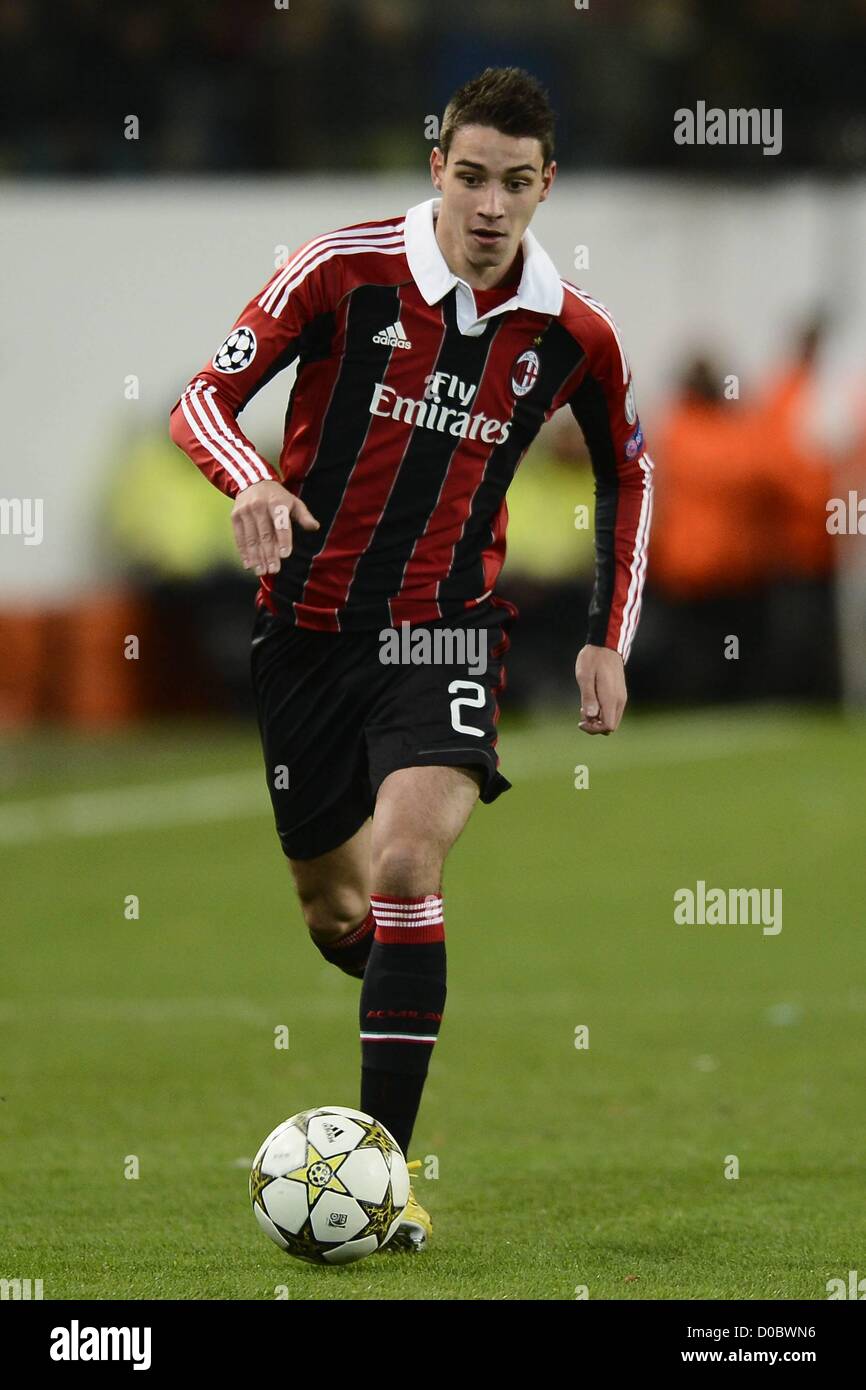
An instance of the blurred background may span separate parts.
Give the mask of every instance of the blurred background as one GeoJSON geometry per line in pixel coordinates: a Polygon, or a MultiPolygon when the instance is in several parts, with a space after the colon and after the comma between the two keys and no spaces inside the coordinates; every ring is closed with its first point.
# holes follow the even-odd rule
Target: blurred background
{"type": "MultiPolygon", "coordinates": [[[[0,351],[7,429],[1,489],[7,501],[0,552],[0,638],[8,659],[0,693],[0,719],[6,727],[56,722],[99,727],[157,715],[251,712],[245,649],[253,591],[234,554],[227,504],[167,439],[168,410],[280,255],[331,226],[398,213],[431,193],[425,165],[448,94],[486,64],[521,63],[546,82],[558,116],[559,181],[533,226],[565,276],[606,303],[620,323],[634,370],[640,416],[658,474],[646,604],[628,675],[639,705],[745,700],[864,701],[865,580],[856,524],[866,437],[866,89],[859,79],[866,50],[866,0],[821,7],[794,0],[716,6],[696,0],[616,0],[584,10],[567,3],[294,0],[289,9],[245,0],[105,6],[74,0],[60,9],[31,0],[0,0],[3,110],[0,150],[7,314],[14,326],[0,351]],[[780,111],[782,148],[675,143],[674,111],[706,105],[780,111]],[[827,507],[843,502],[848,529],[834,534],[827,507]],[[139,635],[139,651],[116,657],[125,634],[139,635]]],[[[509,554],[500,588],[524,614],[513,643],[507,707],[513,712],[572,701],[572,655],[581,641],[592,570],[592,481],[579,429],[561,412],[524,460],[510,495],[509,554]],[[575,527],[582,505],[590,507],[590,528],[575,527]]],[[[293,368],[263,391],[244,415],[245,430],[275,459],[293,368]]]]}

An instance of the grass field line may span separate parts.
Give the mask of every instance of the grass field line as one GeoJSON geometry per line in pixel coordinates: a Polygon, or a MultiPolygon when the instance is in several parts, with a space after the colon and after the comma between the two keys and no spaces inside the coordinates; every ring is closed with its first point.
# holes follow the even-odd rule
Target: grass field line
{"type": "MultiPolygon", "coordinates": [[[[244,771],[83,791],[66,791],[0,804],[0,846],[18,846],[61,837],[88,837],[272,815],[260,771],[244,771]]],[[[679,724],[674,720],[646,730],[636,729],[629,740],[617,745],[605,739],[603,748],[593,748],[579,731],[568,726],[509,732],[499,746],[504,774],[523,780],[536,780],[561,774],[566,779],[577,762],[587,762],[594,774],[626,772],[635,767],[681,765],[788,748],[796,741],[796,730],[765,721],[751,721],[737,729],[727,720],[715,728],[704,721],[679,724]]]]}
{"type": "Polygon", "coordinates": [[[242,771],[180,780],[116,787],[80,792],[68,792],[0,805],[0,845],[19,845],[62,836],[79,837],[98,836],[147,828],[166,828],[180,825],[229,820],[239,817],[271,814],[261,773],[242,771]]]}
{"type": "Polygon", "coordinates": [[[90,1022],[138,1024],[212,1020],[229,1020],[258,1026],[270,1027],[282,1020],[277,1015],[281,1010],[270,1009],[243,997],[209,996],[166,998],[121,998],[99,997],[64,998],[56,996],[52,998],[25,998],[0,1000],[0,1023],[16,1023],[44,1015],[65,1023],[90,1022]]]}

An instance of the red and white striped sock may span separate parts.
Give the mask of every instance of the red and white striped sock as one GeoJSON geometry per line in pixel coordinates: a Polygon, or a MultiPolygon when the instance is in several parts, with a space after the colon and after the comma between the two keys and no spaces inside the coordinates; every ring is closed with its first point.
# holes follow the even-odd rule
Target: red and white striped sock
{"type": "Polygon", "coordinates": [[[373,941],[376,923],[372,908],[363,922],[349,933],[337,941],[324,944],[313,939],[319,950],[328,962],[336,965],[346,973],[356,978],[363,978],[373,941]]]}
{"type": "Polygon", "coordinates": [[[360,1003],[360,1030],[362,1057],[361,1109],[379,1119],[392,1133],[406,1154],[415,1122],[433,1047],[437,1040],[446,998],[446,959],[442,897],[436,893],[407,899],[374,893],[370,901],[377,926],[364,977],[360,1003]]]}
{"type": "Polygon", "coordinates": [[[376,924],[375,938],[379,941],[394,944],[415,944],[444,940],[443,898],[439,895],[429,895],[419,898],[398,898],[374,894],[371,897],[371,908],[376,924]]]}

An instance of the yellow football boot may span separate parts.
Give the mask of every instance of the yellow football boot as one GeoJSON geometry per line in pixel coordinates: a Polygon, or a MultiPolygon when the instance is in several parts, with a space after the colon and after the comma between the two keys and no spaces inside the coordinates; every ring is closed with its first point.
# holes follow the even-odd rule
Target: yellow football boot
{"type": "MultiPolygon", "coordinates": [[[[383,1250],[388,1251],[406,1251],[417,1253],[424,1250],[432,1233],[432,1221],[428,1213],[417,1200],[410,1182],[408,1203],[396,1232],[383,1250]]],[[[411,1171],[421,1169],[423,1160],[417,1159],[407,1162],[407,1168],[411,1171]]]]}

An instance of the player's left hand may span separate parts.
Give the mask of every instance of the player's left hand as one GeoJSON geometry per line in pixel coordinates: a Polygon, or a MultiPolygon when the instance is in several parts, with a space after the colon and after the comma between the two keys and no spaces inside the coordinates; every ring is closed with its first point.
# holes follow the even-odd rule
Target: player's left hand
{"type": "Polygon", "coordinates": [[[575,673],[581,696],[581,721],[578,728],[587,733],[608,735],[617,729],[627,702],[627,694],[623,662],[619,653],[612,649],[586,644],[576,659],[575,673]]]}

